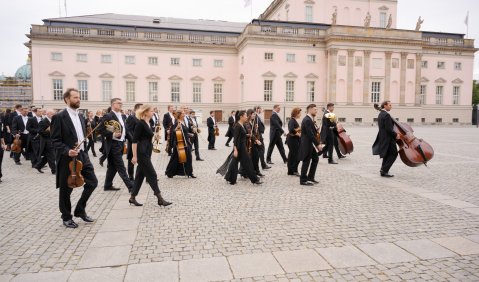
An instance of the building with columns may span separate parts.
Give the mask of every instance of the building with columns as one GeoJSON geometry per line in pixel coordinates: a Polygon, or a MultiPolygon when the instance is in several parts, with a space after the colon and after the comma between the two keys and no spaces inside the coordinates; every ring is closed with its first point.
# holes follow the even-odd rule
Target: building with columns
{"type": "Polygon", "coordinates": [[[214,109],[218,119],[226,120],[231,110],[261,105],[267,110],[264,117],[268,120],[273,104],[282,104],[287,116],[293,107],[316,103],[320,108],[331,102],[336,103],[336,112],[341,121],[349,123],[372,123],[377,115],[373,108],[374,103],[390,99],[394,105],[393,115],[401,121],[413,123],[470,123],[474,52],[474,40],[465,38],[460,34],[420,31],[420,21],[414,30],[396,30],[398,0],[274,0],[262,15],[250,23],[181,19],[111,14],[45,19],[43,25],[32,25],[28,45],[31,51],[34,101],[42,101],[46,107],[63,108],[62,94],[67,87],[78,88],[83,99],[82,107],[91,110],[108,107],[110,98],[119,97],[126,101],[127,109],[137,102],[153,103],[165,112],[167,105],[188,105],[204,114],[214,109]]]}

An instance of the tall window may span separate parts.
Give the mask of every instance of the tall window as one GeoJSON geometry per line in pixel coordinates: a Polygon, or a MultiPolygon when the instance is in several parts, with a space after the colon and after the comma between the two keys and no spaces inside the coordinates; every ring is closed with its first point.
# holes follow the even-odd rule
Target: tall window
{"type": "Polygon", "coordinates": [[[273,87],[273,81],[271,80],[265,80],[264,83],[264,101],[272,101],[273,87]]]}
{"type": "Polygon", "coordinates": [[[407,62],[407,68],[410,69],[414,69],[414,64],[415,66],[414,59],[408,59],[407,62]]]}
{"type": "Polygon", "coordinates": [[[149,100],[152,102],[158,102],[158,82],[154,81],[156,82],[149,82],[149,100]]]}
{"type": "Polygon", "coordinates": [[[158,65],[158,58],[156,57],[148,57],[148,64],[151,65],[158,65]]]}
{"type": "Polygon", "coordinates": [[[223,88],[223,84],[219,83],[215,83],[214,86],[214,103],[222,103],[223,88]]]}
{"type": "Polygon", "coordinates": [[[443,61],[438,61],[437,64],[437,68],[440,69],[445,69],[445,62],[443,61]]]}
{"type": "Polygon", "coordinates": [[[315,98],[315,82],[313,81],[308,81],[307,84],[307,97],[309,102],[314,102],[315,98]]]}
{"type": "Polygon", "coordinates": [[[54,100],[62,100],[63,98],[63,80],[61,79],[53,79],[53,94],[54,100]]]}
{"type": "Polygon", "coordinates": [[[294,101],[294,91],[295,85],[294,81],[286,81],[286,100],[287,102],[291,102],[294,101]]]}
{"type": "Polygon", "coordinates": [[[460,86],[454,86],[453,89],[453,105],[457,105],[459,104],[460,90],[460,86]]]}
{"type": "Polygon", "coordinates": [[[110,55],[101,55],[101,63],[112,63],[112,56],[110,55]]]}
{"type": "Polygon", "coordinates": [[[380,15],[380,26],[381,28],[385,28],[387,25],[387,16],[386,12],[381,12],[380,15]]]}
{"type": "Polygon", "coordinates": [[[77,56],[77,62],[87,62],[87,54],[81,53],[82,54],[78,53],[77,56]]]}
{"type": "Polygon", "coordinates": [[[88,81],[86,80],[78,80],[78,88],[81,100],[88,100],[88,81]]]}
{"type": "Polygon", "coordinates": [[[125,56],[125,64],[135,64],[135,56],[125,56]]]}
{"type": "Polygon", "coordinates": [[[436,104],[442,104],[443,102],[443,88],[445,87],[441,86],[436,86],[436,104]]]}
{"type": "Polygon", "coordinates": [[[266,52],[264,55],[265,61],[273,61],[274,55],[274,53],[270,52],[266,52]]]}
{"type": "Polygon", "coordinates": [[[308,63],[315,63],[316,61],[316,55],[307,55],[307,59],[308,63]]]}
{"type": "Polygon", "coordinates": [[[131,102],[135,101],[135,81],[127,81],[126,84],[126,101],[131,102]]]}
{"type": "Polygon", "coordinates": [[[193,66],[197,67],[201,67],[202,65],[202,59],[193,59],[193,66]]]}
{"type": "Polygon", "coordinates": [[[420,99],[419,103],[422,105],[424,105],[426,100],[426,94],[427,86],[425,85],[421,85],[420,88],[420,99]]]}
{"type": "Polygon", "coordinates": [[[171,102],[180,102],[180,83],[178,82],[172,82],[171,85],[171,102]]]}
{"type": "Polygon", "coordinates": [[[460,62],[455,62],[454,65],[454,69],[457,70],[462,70],[462,63],[460,62]]]}
{"type": "Polygon", "coordinates": [[[51,55],[51,60],[54,61],[62,61],[62,53],[56,52],[52,52],[51,55]]]}
{"type": "Polygon", "coordinates": [[[379,103],[380,99],[381,87],[381,82],[372,82],[371,93],[371,103],[379,103]]]}
{"type": "Polygon", "coordinates": [[[286,58],[287,62],[295,62],[295,55],[296,54],[288,53],[286,58]]]}
{"type": "Polygon", "coordinates": [[[196,103],[201,103],[202,88],[202,84],[200,83],[193,83],[193,102],[196,103]]]}
{"type": "Polygon", "coordinates": [[[214,67],[221,68],[223,67],[223,60],[214,60],[214,67]]]}
{"type": "Polygon", "coordinates": [[[112,98],[112,81],[104,80],[102,82],[102,91],[103,101],[110,101],[112,98]]]}
{"type": "Polygon", "coordinates": [[[172,58],[170,59],[171,65],[180,65],[180,58],[172,58]]]}
{"type": "Polygon", "coordinates": [[[306,6],[305,9],[305,21],[308,22],[313,22],[313,7],[311,6],[306,6]]]}
{"type": "Polygon", "coordinates": [[[421,68],[427,69],[428,67],[428,61],[421,61],[421,68]]]}

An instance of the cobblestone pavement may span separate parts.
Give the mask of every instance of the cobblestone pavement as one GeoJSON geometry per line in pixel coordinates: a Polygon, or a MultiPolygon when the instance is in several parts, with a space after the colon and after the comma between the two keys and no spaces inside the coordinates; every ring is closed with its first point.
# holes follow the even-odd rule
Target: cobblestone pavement
{"type": "MultiPolygon", "coordinates": [[[[354,143],[355,151],[336,165],[329,165],[321,158],[317,174],[318,186],[299,186],[299,178],[286,175],[286,169],[276,149],[273,154],[273,168],[265,171],[264,185],[254,186],[247,180],[239,180],[237,185],[230,186],[215,172],[232,149],[224,146],[225,138],[221,136],[216,143],[217,151],[207,151],[206,136],[201,139],[201,155],[205,162],[193,162],[196,179],[180,177],[169,179],[163,175],[168,159],[165,153],[155,154],[154,163],[158,170],[160,187],[165,198],[175,203],[166,208],[156,206],[154,195],[145,183],[138,198],[144,207],[129,206],[127,189],[118,177],[114,185],[123,189],[117,192],[104,192],[103,186],[106,168],[100,167],[97,158],[91,158],[100,184],[88,204],[87,211],[97,222],[87,225],[78,218],[79,228],[73,230],[62,227],[58,206],[58,192],[54,187],[54,177],[46,170],[42,176],[25,161],[19,168],[6,154],[3,163],[4,176],[0,185],[0,281],[286,281],[373,280],[479,281],[479,185],[475,177],[479,169],[479,128],[416,127],[416,136],[426,139],[435,149],[435,158],[425,167],[409,168],[398,159],[390,172],[396,175],[392,180],[379,177],[380,159],[371,155],[371,145],[377,133],[377,127],[346,127],[354,143]]],[[[80,189],[71,195],[75,204],[80,194],[80,189]]]]}

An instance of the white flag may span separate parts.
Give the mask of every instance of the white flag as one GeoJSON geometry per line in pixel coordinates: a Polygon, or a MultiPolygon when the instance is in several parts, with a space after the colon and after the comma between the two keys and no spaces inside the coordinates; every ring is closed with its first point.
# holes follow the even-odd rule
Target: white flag
{"type": "Polygon", "coordinates": [[[469,12],[468,10],[467,15],[464,22],[466,26],[467,25],[468,25],[469,16],[469,12]]]}
{"type": "Polygon", "coordinates": [[[248,6],[252,5],[252,0],[244,0],[245,4],[244,7],[248,7],[248,6]]]}

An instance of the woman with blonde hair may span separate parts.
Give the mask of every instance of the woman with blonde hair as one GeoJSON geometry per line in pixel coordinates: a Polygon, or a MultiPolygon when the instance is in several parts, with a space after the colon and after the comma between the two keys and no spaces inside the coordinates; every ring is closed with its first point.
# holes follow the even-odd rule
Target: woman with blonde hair
{"type": "Polygon", "coordinates": [[[147,182],[151,187],[158,200],[158,205],[163,206],[171,205],[172,203],[164,200],[159,189],[157,177],[157,174],[151,161],[152,149],[153,149],[152,138],[154,134],[150,126],[149,122],[154,113],[153,108],[149,105],[142,105],[136,112],[136,116],[139,120],[135,127],[135,130],[133,134],[132,145],[132,150],[133,156],[131,161],[134,165],[139,164],[136,172],[134,184],[129,203],[138,206],[142,206],[142,204],[138,203],[135,198],[137,196],[145,177],[147,182]]]}

